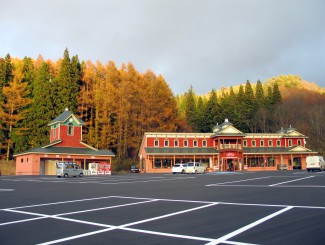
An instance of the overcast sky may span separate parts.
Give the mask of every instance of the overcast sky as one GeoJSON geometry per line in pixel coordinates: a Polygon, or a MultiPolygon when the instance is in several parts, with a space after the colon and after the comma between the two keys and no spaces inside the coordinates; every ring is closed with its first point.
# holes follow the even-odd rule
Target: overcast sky
{"type": "Polygon", "coordinates": [[[265,79],[283,74],[299,74],[303,79],[314,82],[325,88],[325,0],[27,0],[0,0],[0,57],[4,57],[8,52],[12,57],[22,58],[27,55],[35,60],[40,53],[45,59],[57,60],[63,56],[64,49],[68,48],[70,56],[78,55],[80,60],[100,61],[105,64],[110,60],[114,61],[119,68],[122,63],[132,62],[138,71],[144,72],[148,69],[163,76],[175,94],[185,93],[192,85],[196,93],[203,94],[215,89],[237,85],[249,81],[254,84],[259,78],[263,83],[265,79]]]}

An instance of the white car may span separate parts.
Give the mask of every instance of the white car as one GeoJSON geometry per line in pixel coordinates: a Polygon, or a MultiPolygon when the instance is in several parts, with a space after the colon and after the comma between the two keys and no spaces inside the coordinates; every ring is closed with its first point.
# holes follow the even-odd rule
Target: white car
{"type": "Polygon", "coordinates": [[[307,156],[306,161],[306,168],[308,172],[311,171],[318,170],[320,171],[325,170],[325,162],[323,156],[307,156]]]}
{"type": "Polygon", "coordinates": [[[205,173],[206,171],[206,167],[202,164],[198,162],[191,162],[187,163],[186,173],[194,173],[192,174],[205,173]]]}
{"type": "Polygon", "coordinates": [[[183,174],[187,172],[186,171],[187,165],[185,164],[175,164],[172,168],[172,173],[174,174],[179,173],[183,174]]]}

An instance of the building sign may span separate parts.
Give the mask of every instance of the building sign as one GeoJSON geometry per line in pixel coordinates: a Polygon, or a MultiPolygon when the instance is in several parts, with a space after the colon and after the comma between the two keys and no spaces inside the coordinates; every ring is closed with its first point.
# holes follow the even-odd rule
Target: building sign
{"type": "Polygon", "coordinates": [[[227,152],[226,155],[226,157],[234,157],[237,155],[233,152],[227,152]]]}

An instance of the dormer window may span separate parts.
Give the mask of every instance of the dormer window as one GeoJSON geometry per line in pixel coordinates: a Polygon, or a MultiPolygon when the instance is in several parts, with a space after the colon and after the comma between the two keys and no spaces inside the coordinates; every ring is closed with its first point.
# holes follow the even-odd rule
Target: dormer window
{"type": "Polygon", "coordinates": [[[68,128],[68,135],[73,135],[73,124],[71,123],[69,123],[68,128]]]}

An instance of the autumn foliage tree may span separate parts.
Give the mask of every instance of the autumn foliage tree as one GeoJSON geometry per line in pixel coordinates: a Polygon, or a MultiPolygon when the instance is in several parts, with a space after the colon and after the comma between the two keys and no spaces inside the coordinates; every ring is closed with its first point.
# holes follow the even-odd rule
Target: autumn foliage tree
{"type": "MultiPolygon", "coordinates": [[[[41,55],[36,60],[26,57],[22,60],[11,58],[9,54],[0,59],[0,146],[2,158],[11,158],[13,153],[17,153],[33,147],[38,147],[49,143],[49,132],[48,123],[64,111],[66,107],[87,123],[83,133],[83,141],[99,149],[111,149],[116,155],[116,162],[121,169],[126,161],[136,161],[139,148],[144,132],[192,132],[210,132],[217,123],[222,123],[226,117],[242,132],[276,132],[281,128],[291,125],[309,137],[310,147],[324,153],[324,116],[325,92],[305,90],[304,82],[299,76],[289,75],[269,79],[263,84],[258,80],[255,86],[248,81],[241,85],[228,88],[223,88],[219,91],[213,89],[206,95],[197,95],[192,87],[184,94],[174,95],[162,75],[157,75],[149,69],[143,73],[136,70],[132,63],[123,64],[119,68],[112,60],[107,63],[84,61],[80,62],[77,55],[71,57],[67,48],[59,61],[44,60],[41,55]]],[[[312,83],[312,88],[318,88],[312,83]]]]}

